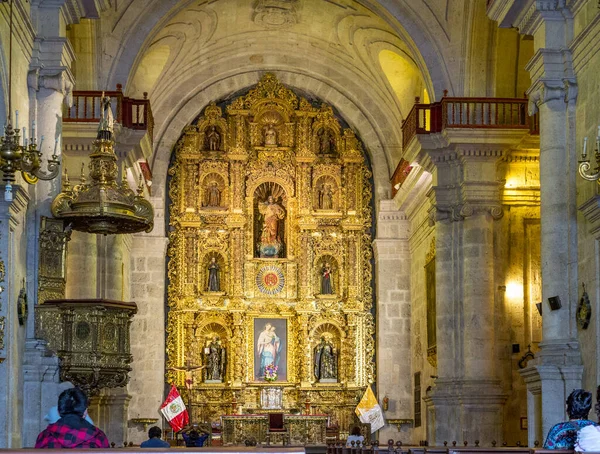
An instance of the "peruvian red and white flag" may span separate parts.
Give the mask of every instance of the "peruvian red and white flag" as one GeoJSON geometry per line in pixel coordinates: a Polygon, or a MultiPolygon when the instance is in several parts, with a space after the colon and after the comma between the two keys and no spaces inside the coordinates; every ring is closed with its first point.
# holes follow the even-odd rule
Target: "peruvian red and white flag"
{"type": "Polygon", "coordinates": [[[188,412],[183,402],[183,400],[175,385],[173,385],[166,399],[161,406],[160,410],[167,421],[174,431],[178,432],[188,425],[189,421],[189,417],[188,412]]]}

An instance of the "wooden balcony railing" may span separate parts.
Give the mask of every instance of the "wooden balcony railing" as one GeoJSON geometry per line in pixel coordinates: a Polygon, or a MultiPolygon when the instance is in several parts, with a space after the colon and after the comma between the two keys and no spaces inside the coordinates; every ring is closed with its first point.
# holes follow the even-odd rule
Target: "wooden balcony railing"
{"type": "Polygon", "coordinates": [[[441,101],[431,104],[422,104],[417,102],[413,107],[402,126],[403,134],[403,147],[407,146],[416,134],[423,134],[436,133],[448,128],[497,129],[527,129],[533,134],[539,134],[539,121],[537,116],[529,117],[527,113],[527,99],[513,98],[470,98],[444,97],[441,101]]]}
{"type": "MultiPolygon", "coordinates": [[[[113,114],[115,121],[124,127],[136,130],[147,130],[151,138],[153,133],[153,118],[149,101],[145,92],[144,99],[135,99],[124,96],[121,89],[121,85],[119,84],[116,91],[108,91],[104,92],[105,96],[109,96],[112,102],[111,106],[113,110],[113,114]]],[[[65,108],[63,114],[63,121],[70,123],[98,123],[100,119],[101,99],[102,95],[102,91],[73,91],[73,105],[69,108],[65,108]]]]}

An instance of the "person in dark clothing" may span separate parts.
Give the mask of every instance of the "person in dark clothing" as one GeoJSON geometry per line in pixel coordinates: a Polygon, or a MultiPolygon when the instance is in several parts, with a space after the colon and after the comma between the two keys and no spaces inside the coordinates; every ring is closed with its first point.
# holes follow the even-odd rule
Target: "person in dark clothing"
{"type": "Polygon", "coordinates": [[[209,434],[200,432],[197,424],[193,424],[192,429],[188,432],[183,432],[182,435],[184,439],[186,447],[202,447],[207,439],[209,434]]]}
{"type": "Polygon", "coordinates": [[[35,448],[109,448],[109,443],[105,433],[88,422],[84,418],[87,412],[88,403],[88,399],[84,392],[78,388],[72,388],[64,391],[60,394],[58,401],[58,410],[60,418],[57,422],[50,424],[38,435],[35,448]]]}
{"type": "Polygon", "coordinates": [[[168,442],[161,439],[162,431],[159,427],[154,426],[149,429],[148,433],[149,439],[141,443],[140,448],[170,448],[170,444],[168,442]]]}

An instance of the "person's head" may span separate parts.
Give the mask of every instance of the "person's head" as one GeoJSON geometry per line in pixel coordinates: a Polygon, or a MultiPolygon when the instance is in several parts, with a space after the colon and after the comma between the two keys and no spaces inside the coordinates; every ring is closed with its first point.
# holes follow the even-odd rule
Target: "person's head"
{"type": "Polygon", "coordinates": [[[88,399],[85,393],[80,388],[71,388],[64,391],[59,395],[58,404],[58,411],[61,417],[64,417],[65,415],[74,414],[82,418],[85,414],[88,406],[88,399]]]}
{"type": "Polygon", "coordinates": [[[351,434],[355,436],[360,436],[361,434],[361,432],[360,427],[356,426],[354,426],[352,430],[351,434]]]}
{"type": "Polygon", "coordinates": [[[266,323],[265,326],[265,330],[267,330],[267,331],[271,329],[272,327],[272,325],[270,323],[266,323]]]}
{"type": "Polygon", "coordinates": [[[274,199],[272,195],[271,194],[268,198],[268,202],[271,203],[275,202],[274,201],[274,199]]]}
{"type": "Polygon", "coordinates": [[[158,438],[160,439],[162,434],[162,430],[158,427],[156,426],[154,426],[150,428],[148,432],[148,437],[151,438],[158,438]]]}
{"type": "Polygon", "coordinates": [[[582,389],[574,389],[568,397],[566,402],[567,408],[567,413],[570,419],[586,419],[588,415],[591,408],[592,398],[592,394],[582,389]]]}

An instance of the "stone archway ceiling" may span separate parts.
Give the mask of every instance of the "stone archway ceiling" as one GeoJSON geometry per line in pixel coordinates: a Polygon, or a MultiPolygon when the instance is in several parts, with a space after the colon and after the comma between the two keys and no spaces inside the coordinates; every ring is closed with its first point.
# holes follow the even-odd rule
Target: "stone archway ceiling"
{"type": "MultiPolygon", "coordinates": [[[[170,147],[165,141],[168,129],[188,123],[192,118],[176,118],[187,102],[197,95],[198,90],[240,74],[273,71],[301,76],[324,84],[319,95],[334,105],[334,98],[342,97],[370,122],[377,139],[366,145],[368,150],[379,149],[384,153],[385,168],[378,169],[378,158],[373,159],[375,174],[383,176],[378,194],[389,184],[385,180],[393,171],[401,152],[401,124],[416,96],[423,95],[423,88],[433,95],[448,87],[450,67],[446,65],[439,49],[444,48],[448,61],[459,61],[451,55],[459,46],[449,47],[453,13],[469,0],[444,0],[434,7],[423,0],[217,0],[213,1],[169,0],[130,0],[120,2],[103,16],[104,56],[108,73],[100,76],[100,80],[125,83],[127,95],[135,96],[149,92],[155,116],[155,141],[170,147]],[[405,85],[402,80],[403,69],[395,70],[393,82],[383,69],[379,56],[383,51],[405,56],[412,66],[405,85]],[[428,67],[433,67],[435,78],[429,76],[428,67]],[[323,92],[332,94],[330,100],[323,92]]],[[[339,110],[353,128],[358,128],[350,116],[359,116],[339,110]]]]}

